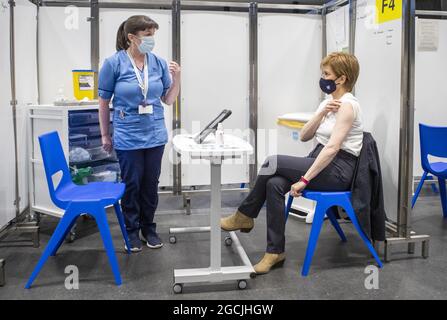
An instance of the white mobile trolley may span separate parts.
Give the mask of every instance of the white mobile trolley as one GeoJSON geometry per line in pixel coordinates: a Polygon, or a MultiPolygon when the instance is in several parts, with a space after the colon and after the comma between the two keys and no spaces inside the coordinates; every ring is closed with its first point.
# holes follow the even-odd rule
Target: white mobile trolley
{"type": "Polygon", "coordinates": [[[230,236],[225,239],[225,245],[234,245],[243,263],[243,266],[221,267],[221,230],[220,226],[221,208],[221,171],[222,161],[226,159],[242,158],[253,153],[253,149],[251,145],[242,139],[232,135],[224,134],[224,145],[216,145],[214,139],[211,135],[201,144],[196,143],[191,135],[182,134],[174,136],[173,141],[174,150],[182,155],[186,155],[190,159],[206,159],[210,161],[211,171],[211,195],[210,226],[202,227],[174,228],[170,228],[170,243],[176,243],[176,238],[174,234],[189,233],[210,232],[210,266],[206,268],[184,269],[174,269],[174,284],[173,289],[175,293],[182,293],[183,284],[187,283],[237,281],[239,289],[244,289],[247,285],[246,280],[255,272],[248,257],[234,232],[229,232],[230,236]]]}

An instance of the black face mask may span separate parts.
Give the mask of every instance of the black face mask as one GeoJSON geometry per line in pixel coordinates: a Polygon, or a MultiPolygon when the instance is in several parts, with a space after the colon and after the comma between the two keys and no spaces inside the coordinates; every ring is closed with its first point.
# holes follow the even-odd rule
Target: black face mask
{"type": "Polygon", "coordinates": [[[339,79],[338,78],[334,80],[327,80],[323,78],[321,78],[319,82],[320,87],[323,92],[327,94],[329,94],[333,93],[336,89],[336,85],[335,80],[339,79]]]}

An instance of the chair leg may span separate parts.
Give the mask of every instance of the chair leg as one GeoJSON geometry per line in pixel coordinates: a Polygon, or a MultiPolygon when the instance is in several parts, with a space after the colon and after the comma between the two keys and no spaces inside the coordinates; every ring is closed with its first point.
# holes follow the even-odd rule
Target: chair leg
{"type": "Polygon", "coordinates": [[[446,218],[447,218],[447,196],[446,187],[446,183],[445,179],[438,177],[439,186],[440,192],[441,201],[443,213],[443,217],[446,218]]]}
{"type": "Polygon", "coordinates": [[[313,256],[317,243],[320,232],[324,220],[325,210],[321,210],[323,209],[317,205],[313,221],[310,234],[308,243],[304,262],[302,270],[302,276],[307,276],[309,271],[313,256]]]}
{"type": "Polygon", "coordinates": [[[287,204],[285,208],[285,219],[286,223],[287,221],[291,207],[291,206],[293,202],[293,196],[290,195],[290,193],[287,200],[287,204]]]}
{"type": "Polygon", "coordinates": [[[337,220],[335,216],[333,210],[333,206],[326,211],[326,215],[327,215],[332,225],[339,235],[343,243],[347,241],[346,237],[337,220]]]}
{"type": "Polygon", "coordinates": [[[70,212],[70,209],[67,209],[56,228],[47,245],[44,251],[24,288],[29,289],[39,273],[48,258],[55,250],[61,240],[63,241],[65,235],[67,230],[70,230],[70,226],[74,220],[76,220],[77,216],[76,212],[70,212]]]}
{"type": "Polygon", "coordinates": [[[365,244],[376,261],[380,269],[384,266],[383,265],[377,253],[368,237],[366,236],[361,227],[354,212],[351,204],[349,200],[347,200],[347,202],[344,207],[344,208],[346,212],[350,218],[354,226],[365,244]]]}
{"type": "Polygon", "coordinates": [[[51,256],[55,256],[60,247],[75,224],[77,220],[77,215],[73,220],[72,222],[65,232],[63,236],[64,237],[61,237],[57,245],[51,253],[51,256]]]}
{"type": "Polygon", "coordinates": [[[412,208],[413,208],[416,202],[423,185],[428,173],[425,170],[422,176],[417,188],[417,189],[414,195],[413,194],[412,203],[412,208]]]}
{"type": "Polygon", "coordinates": [[[118,286],[122,284],[119,268],[118,262],[115,253],[115,251],[107,219],[106,213],[104,209],[98,207],[94,214],[103,242],[115,279],[115,281],[118,286]]]}
{"type": "Polygon", "coordinates": [[[117,201],[114,205],[115,212],[120,225],[121,230],[127,249],[127,253],[130,254],[130,246],[128,238],[128,236],[126,228],[124,221],[124,219],[120,206],[118,202],[117,201]]]}

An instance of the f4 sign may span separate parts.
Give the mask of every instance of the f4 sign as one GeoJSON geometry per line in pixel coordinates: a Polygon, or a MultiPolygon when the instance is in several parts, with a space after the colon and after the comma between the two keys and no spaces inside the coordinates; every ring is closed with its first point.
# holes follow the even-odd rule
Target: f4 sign
{"type": "Polygon", "coordinates": [[[376,0],[377,23],[380,24],[393,20],[400,19],[402,16],[402,0],[376,0]]]}

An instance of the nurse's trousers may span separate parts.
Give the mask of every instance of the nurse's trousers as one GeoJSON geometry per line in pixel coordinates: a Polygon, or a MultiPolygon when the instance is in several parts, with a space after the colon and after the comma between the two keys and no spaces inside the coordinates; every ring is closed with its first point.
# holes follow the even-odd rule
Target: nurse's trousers
{"type": "MultiPolygon", "coordinates": [[[[256,178],[254,186],[238,209],[242,213],[247,216],[255,219],[266,201],[267,223],[267,245],[266,252],[278,254],[285,251],[285,194],[290,191],[291,185],[299,181],[300,177],[304,175],[314,162],[323,147],[320,143],[307,157],[297,157],[282,155],[269,156],[263,164],[256,178]]],[[[323,191],[342,191],[349,190],[355,169],[357,157],[345,151],[340,150],[335,157],[333,161],[314,178],[305,189],[323,191]]]]}
{"type": "Polygon", "coordinates": [[[158,186],[161,169],[162,158],[164,150],[164,145],[156,147],[144,149],[130,150],[116,150],[120,166],[122,182],[126,185],[125,192],[121,200],[121,205],[125,221],[127,231],[131,240],[139,237],[139,230],[141,230],[143,236],[147,238],[147,236],[156,232],[156,225],[153,221],[158,202],[158,186]]]}

